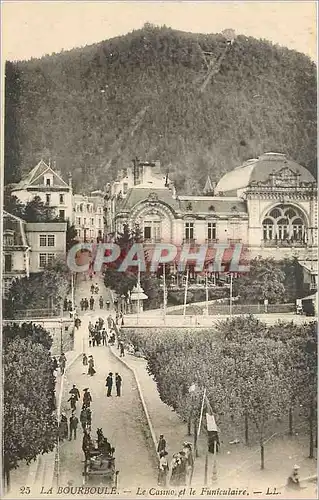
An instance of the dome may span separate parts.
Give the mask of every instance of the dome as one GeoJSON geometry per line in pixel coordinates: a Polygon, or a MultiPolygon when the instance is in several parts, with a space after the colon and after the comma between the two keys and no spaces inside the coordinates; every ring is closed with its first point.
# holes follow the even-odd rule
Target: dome
{"type": "Polygon", "coordinates": [[[221,193],[228,193],[246,188],[253,182],[264,182],[268,180],[271,174],[275,174],[284,168],[289,168],[294,174],[300,174],[300,182],[315,182],[315,179],[311,173],[304,167],[293,161],[288,159],[284,154],[269,152],[270,153],[265,153],[256,159],[251,159],[247,161],[242,165],[227,173],[221,178],[217,185],[215,190],[216,194],[221,193]]]}

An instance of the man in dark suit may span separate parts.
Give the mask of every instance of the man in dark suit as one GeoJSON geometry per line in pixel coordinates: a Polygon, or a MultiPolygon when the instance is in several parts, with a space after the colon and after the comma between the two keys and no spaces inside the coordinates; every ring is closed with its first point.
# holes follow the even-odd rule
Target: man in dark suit
{"type": "Polygon", "coordinates": [[[113,383],[113,375],[111,371],[108,375],[107,379],[106,377],[107,396],[108,397],[112,396],[111,395],[113,383]]]}
{"type": "Polygon", "coordinates": [[[116,387],[117,397],[120,397],[121,395],[121,390],[122,380],[121,376],[117,373],[115,375],[115,381],[116,387]]]}

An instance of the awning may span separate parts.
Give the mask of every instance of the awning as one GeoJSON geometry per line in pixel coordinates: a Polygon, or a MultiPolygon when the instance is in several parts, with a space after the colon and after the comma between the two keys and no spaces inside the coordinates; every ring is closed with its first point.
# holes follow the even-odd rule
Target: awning
{"type": "Polygon", "coordinates": [[[312,300],[317,301],[318,299],[318,291],[317,293],[310,295],[299,300],[303,301],[308,300],[312,300]]]}

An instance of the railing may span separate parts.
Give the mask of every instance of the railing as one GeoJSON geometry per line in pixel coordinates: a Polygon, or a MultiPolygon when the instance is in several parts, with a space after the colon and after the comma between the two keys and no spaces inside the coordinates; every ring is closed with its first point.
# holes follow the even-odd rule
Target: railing
{"type": "Polygon", "coordinates": [[[194,244],[196,243],[196,239],[194,238],[184,238],[183,241],[184,244],[194,244]]]}
{"type": "Polygon", "coordinates": [[[59,310],[45,309],[30,309],[32,310],[26,309],[28,310],[15,310],[14,313],[14,319],[17,319],[22,318],[20,319],[29,318],[46,318],[57,317],[61,316],[61,312],[59,310]]]}
{"type": "Polygon", "coordinates": [[[305,247],[308,245],[304,242],[302,241],[298,241],[278,240],[262,240],[261,242],[264,247],[283,247],[287,248],[298,247],[305,247]]]}
{"type": "Polygon", "coordinates": [[[219,239],[213,238],[209,239],[205,239],[205,243],[209,245],[212,244],[218,243],[219,241],[219,239]]]}

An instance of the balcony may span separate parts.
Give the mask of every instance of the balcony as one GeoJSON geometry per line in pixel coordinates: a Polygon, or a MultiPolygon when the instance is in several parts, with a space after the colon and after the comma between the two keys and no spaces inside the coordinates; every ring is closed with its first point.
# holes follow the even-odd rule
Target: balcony
{"type": "Polygon", "coordinates": [[[296,247],[299,248],[303,248],[307,247],[307,245],[304,241],[300,240],[271,240],[262,240],[261,244],[265,247],[278,248],[292,248],[296,247]]]}
{"type": "Polygon", "coordinates": [[[207,246],[213,245],[219,242],[219,239],[213,238],[209,239],[205,239],[205,244],[209,245],[207,246]]]}
{"type": "Polygon", "coordinates": [[[160,243],[162,242],[162,238],[146,238],[143,240],[145,244],[151,244],[160,243]]]}
{"type": "Polygon", "coordinates": [[[238,239],[234,239],[228,238],[227,241],[229,244],[235,244],[242,243],[242,239],[236,238],[238,239]]]}
{"type": "Polygon", "coordinates": [[[183,244],[187,244],[194,245],[196,244],[196,239],[194,238],[184,238],[183,240],[183,244]]]}

